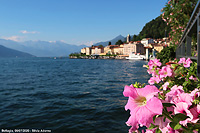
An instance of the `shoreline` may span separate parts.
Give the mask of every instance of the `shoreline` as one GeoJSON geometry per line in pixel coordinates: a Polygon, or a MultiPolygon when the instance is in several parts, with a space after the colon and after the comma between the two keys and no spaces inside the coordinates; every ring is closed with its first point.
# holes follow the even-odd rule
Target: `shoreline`
{"type": "Polygon", "coordinates": [[[127,60],[126,57],[114,56],[77,56],[79,57],[75,56],[69,56],[70,59],[114,59],[123,60],[127,60]]]}

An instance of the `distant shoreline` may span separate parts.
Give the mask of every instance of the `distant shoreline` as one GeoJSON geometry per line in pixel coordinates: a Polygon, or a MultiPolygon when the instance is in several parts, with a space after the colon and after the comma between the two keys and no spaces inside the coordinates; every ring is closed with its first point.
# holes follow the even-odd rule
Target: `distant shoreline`
{"type": "Polygon", "coordinates": [[[115,59],[122,60],[126,60],[126,57],[116,56],[100,56],[96,55],[98,56],[78,56],[80,57],[74,56],[69,56],[70,59],[115,59]]]}

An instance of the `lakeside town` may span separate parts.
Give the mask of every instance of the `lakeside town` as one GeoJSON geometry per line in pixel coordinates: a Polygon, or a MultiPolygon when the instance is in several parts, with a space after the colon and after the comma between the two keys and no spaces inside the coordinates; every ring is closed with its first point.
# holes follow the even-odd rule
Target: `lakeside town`
{"type": "Polygon", "coordinates": [[[130,41],[131,39],[131,37],[128,33],[128,35],[126,38],[126,42],[119,45],[113,45],[109,44],[106,46],[105,47],[101,45],[97,46],[86,47],[81,49],[81,53],[77,54],[72,54],[71,53],[70,58],[92,59],[127,59],[132,54],[139,55],[143,55],[145,56],[147,60],[152,57],[152,58],[156,56],[156,53],[160,52],[161,50],[170,45],[170,42],[168,38],[167,37],[159,39],[148,38],[144,38],[140,41],[130,41]]]}

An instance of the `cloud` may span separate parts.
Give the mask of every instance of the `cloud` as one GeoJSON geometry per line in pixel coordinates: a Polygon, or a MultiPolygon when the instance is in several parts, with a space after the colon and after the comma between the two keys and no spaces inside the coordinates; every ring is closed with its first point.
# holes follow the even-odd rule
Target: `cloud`
{"type": "Polygon", "coordinates": [[[47,41],[50,43],[54,43],[58,42],[67,43],[67,42],[63,40],[58,40],[60,41],[47,41]]]}
{"type": "Polygon", "coordinates": [[[83,44],[87,46],[91,46],[95,44],[96,43],[101,42],[99,41],[91,40],[93,41],[88,41],[82,42],[78,41],[77,43],[79,44],[83,44]]]}
{"type": "Polygon", "coordinates": [[[83,43],[88,46],[91,46],[95,44],[96,43],[101,42],[99,41],[90,41],[83,43]]]}
{"type": "Polygon", "coordinates": [[[8,40],[17,41],[18,42],[23,41],[24,37],[20,36],[15,36],[7,37],[3,36],[2,38],[8,40]]]}
{"type": "Polygon", "coordinates": [[[20,33],[27,34],[36,34],[40,32],[36,31],[31,31],[24,30],[20,31],[20,33]]]}

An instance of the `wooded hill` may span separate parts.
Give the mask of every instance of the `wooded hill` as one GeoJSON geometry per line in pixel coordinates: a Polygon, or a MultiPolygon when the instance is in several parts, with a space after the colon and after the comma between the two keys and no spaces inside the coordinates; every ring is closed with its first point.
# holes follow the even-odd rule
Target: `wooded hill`
{"type": "Polygon", "coordinates": [[[170,26],[167,26],[166,22],[163,21],[160,15],[159,17],[158,17],[147,23],[145,25],[142,30],[139,34],[140,35],[133,35],[132,40],[132,41],[136,41],[141,40],[144,38],[152,38],[156,39],[161,38],[168,36],[169,33],[171,29],[170,30],[170,26]]]}

